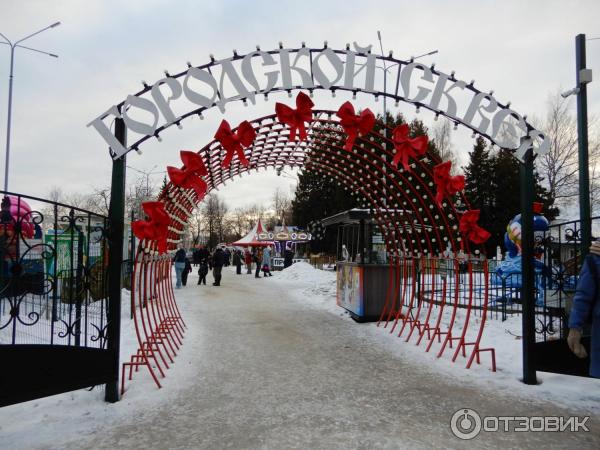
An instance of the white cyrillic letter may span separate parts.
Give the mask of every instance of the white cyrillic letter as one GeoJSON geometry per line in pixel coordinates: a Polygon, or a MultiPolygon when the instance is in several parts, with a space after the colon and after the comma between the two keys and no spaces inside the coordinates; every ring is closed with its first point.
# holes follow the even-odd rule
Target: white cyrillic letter
{"type": "Polygon", "coordinates": [[[217,97],[218,91],[217,82],[211,74],[203,70],[193,67],[188,70],[183,83],[183,92],[187,99],[196,104],[206,108],[212,107],[217,97]],[[200,94],[189,87],[189,78],[193,78],[208,85],[212,90],[212,96],[210,97],[200,94]]]}

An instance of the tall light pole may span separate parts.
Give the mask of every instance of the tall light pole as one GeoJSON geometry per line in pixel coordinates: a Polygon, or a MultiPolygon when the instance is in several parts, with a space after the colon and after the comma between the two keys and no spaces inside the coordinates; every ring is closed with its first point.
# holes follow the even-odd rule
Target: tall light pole
{"type": "Polygon", "coordinates": [[[31,51],[44,54],[58,59],[58,55],[40,50],[20,45],[24,41],[49,29],[57,27],[62,22],[56,22],[19,40],[13,43],[1,32],[0,35],[5,41],[0,43],[9,45],[11,50],[10,65],[8,104],[7,129],[5,161],[4,191],[8,191],[8,181],[9,169],[10,149],[11,128],[12,108],[12,98],[14,71],[14,57],[16,48],[22,48],[31,51]]]}
{"type": "Polygon", "coordinates": [[[577,95],[577,115],[579,182],[579,201],[581,228],[580,241],[581,255],[587,255],[591,240],[591,230],[590,193],[588,141],[587,86],[592,80],[592,71],[586,67],[586,40],[598,40],[599,38],[586,39],[585,34],[578,34],[576,38],[576,84],[575,88],[561,94],[562,98],[566,98],[572,95],[577,95]]]}
{"type": "MultiPolygon", "coordinates": [[[[384,141],[382,145],[384,150],[383,159],[386,164],[387,161],[386,155],[387,149],[387,113],[386,100],[387,96],[383,95],[383,131],[384,141]]],[[[383,89],[384,94],[387,94],[387,72],[400,63],[395,63],[389,66],[385,65],[387,60],[383,59],[383,67],[375,66],[384,72],[383,84],[384,82],[383,89]]],[[[384,198],[382,200],[383,205],[387,208],[386,177],[386,166],[384,163],[383,169],[382,190],[384,198]]],[[[377,31],[378,40],[380,45],[381,57],[385,59],[385,55],[382,43],[381,31],[377,31]]],[[[432,55],[438,53],[438,50],[434,50],[415,57],[411,57],[411,62],[419,58],[432,55]]]]}
{"type": "Polygon", "coordinates": [[[155,165],[148,171],[141,170],[128,165],[127,167],[145,176],[146,178],[146,187],[145,196],[148,197],[150,192],[149,185],[149,179],[151,175],[166,173],[166,171],[160,171],[154,172],[154,171],[158,166],[159,165],[155,165]]]}

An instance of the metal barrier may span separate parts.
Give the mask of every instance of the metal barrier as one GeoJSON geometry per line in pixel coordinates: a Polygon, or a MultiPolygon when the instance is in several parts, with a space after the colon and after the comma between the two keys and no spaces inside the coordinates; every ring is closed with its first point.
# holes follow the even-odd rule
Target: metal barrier
{"type": "Polygon", "coordinates": [[[0,373],[0,406],[28,400],[80,388],[109,382],[112,375],[110,364],[111,352],[107,350],[108,334],[107,256],[108,252],[106,240],[107,218],[94,213],[67,205],[29,196],[3,192],[0,216],[0,359],[3,363],[0,373]]]}

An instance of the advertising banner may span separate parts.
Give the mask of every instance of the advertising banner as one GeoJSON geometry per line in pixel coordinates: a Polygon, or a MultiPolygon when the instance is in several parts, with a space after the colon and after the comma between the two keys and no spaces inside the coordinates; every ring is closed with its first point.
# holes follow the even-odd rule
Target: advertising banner
{"type": "Polygon", "coordinates": [[[340,265],[337,274],[337,304],[342,307],[359,316],[364,316],[364,305],[363,284],[364,268],[355,266],[345,265],[340,265]]]}

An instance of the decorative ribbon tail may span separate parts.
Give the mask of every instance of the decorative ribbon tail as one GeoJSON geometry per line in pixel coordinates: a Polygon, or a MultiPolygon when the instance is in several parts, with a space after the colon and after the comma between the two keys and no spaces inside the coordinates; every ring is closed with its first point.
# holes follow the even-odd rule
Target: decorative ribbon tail
{"type": "Polygon", "coordinates": [[[222,167],[225,168],[229,167],[233,157],[233,154],[234,150],[232,149],[226,149],[226,154],[224,159],[222,162],[222,167]]]}
{"type": "Polygon", "coordinates": [[[167,249],[167,241],[166,236],[158,239],[157,240],[157,249],[160,255],[166,253],[167,249]]]}
{"type": "Polygon", "coordinates": [[[247,167],[249,163],[250,162],[246,159],[243,148],[240,146],[236,149],[238,156],[239,162],[245,167],[247,167]]]}
{"type": "Polygon", "coordinates": [[[300,141],[305,141],[307,138],[307,133],[306,128],[303,121],[298,124],[298,129],[299,137],[300,141]]]}
{"type": "Polygon", "coordinates": [[[438,187],[435,198],[436,204],[441,207],[442,202],[444,199],[444,195],[443,190],[438,187]]]}
{"type": "Polygon", "coordinates": [[[345,146],[344,144],[344,149],[348,151],[352,151],[353,146],[356,138],[357,136],[356,132],[349,132],[346,141],[345,146]]]}
{"type": "MultiPolygon", "coordinates": [[[[289,141],[295,141],[296,139],[296,126],[292,125],[290,125],[290,128],[289,141]]],[[[301,140],[303,140],[302,138],[301,140]]]]}

